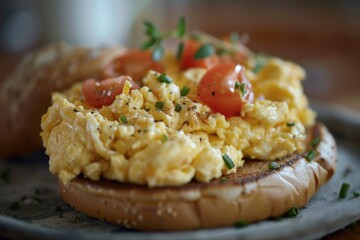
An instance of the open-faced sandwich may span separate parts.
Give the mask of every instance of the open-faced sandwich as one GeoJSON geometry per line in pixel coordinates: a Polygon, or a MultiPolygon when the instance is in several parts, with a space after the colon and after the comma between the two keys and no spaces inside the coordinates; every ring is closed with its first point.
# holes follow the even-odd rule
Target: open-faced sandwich
{"type": "Polygon", "coordinates": [[[142,50],[129,50],[115,58],[104,68],[102,77],[87,79],[72,86],[64,92],[53,93],[53,102],[41,122],[43,143],[50,158],[50,171],[58,177],[62,198],[73,208],[98,219],[140,230],[180,230],[229,226],[241,222],[253,222],[282,215],[305,205],[321,186],[328,181],[333,174],[336,164],[335,141],[325,126],[316,121],[315,113],[309,108],[307,99],[303,92],[301,81],[305,76],[304,70],[294,63],[277,58],[252,53],[233,38],[222,41],[202,33],[186,34],[184,19],[180,19],[177,29],[169,33],[161,34],[152,23],[146,22],[149,41],[145,43],[142,50]],[[176,50],[163,50],[162,41],[168,35],[178,37],[179,44],[176,50]]]}

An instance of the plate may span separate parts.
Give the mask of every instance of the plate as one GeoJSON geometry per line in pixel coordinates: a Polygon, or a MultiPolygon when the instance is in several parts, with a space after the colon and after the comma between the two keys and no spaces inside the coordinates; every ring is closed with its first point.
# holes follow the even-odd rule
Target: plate
{"type": "Polygon", "coordinates": [[[8,238],[61,239],[148,239],[171,239],[175,240],[188,239],[300,239],[316,239],[341,228],[355,221],[360,219],[360,197],[354,197],[352,192],[360,192],[360,150],[358,142],[360,138],[360,116],[342,108],[321,104],[314,104],[313,106],[319,114],[319,118],[327,125],[334,134],[338,145],[338,165],[336,173],[330,181],[323,187],[319,191],[299,213],[296,218],[284,218],[280,220],[267,220],[250,225],[244,228],[236,228],[232,227],[212,229],[201,229],[192,231],[172,232],[157,232],[145,233],[123,228],[94,219],[75,211],[66,205],[61,199],[57,187],[56,179],[48,171],[47,157],[42,150],[30,156],[13,159],[9,161],[0,161],[0,236],[8,238]],[[344,182],[350,183],[350,189],[348,195],[345,199],[339,199],[339,190],[344,182]]]}

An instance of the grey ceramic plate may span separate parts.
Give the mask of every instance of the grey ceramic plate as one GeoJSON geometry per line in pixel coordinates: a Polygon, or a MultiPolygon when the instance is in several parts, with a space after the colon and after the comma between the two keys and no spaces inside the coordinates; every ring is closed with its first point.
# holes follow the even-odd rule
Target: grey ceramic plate
{"type": "Polygon", "coordinates": [[[63,203],[58,193],[55,179],[47,170],[47,158],[43,152],[10,161],[0,161],[0,173],[2,177],[0,181],[0,236],[10,238],[47,239],[158,239],[283,239],[316,239],[360,219],[360,197],[354,198],[352,192],[360,192],[360,147],[358,143],[360,139],[360,116],[345,110],[326,105],[318,104],[313,106],[319,113],[319,117],[335,134],[338,145],[338,167],[335,175],[330,182],[323,187],[300,212],[296,218],[277,220],[266,220],[241,229],[231,227],[208,230],[200,230],[180,232],[165,232],[145,233],[128,230],[90,218],[73,210],[63,203]],[[341,200],[337,197],[343,181],[352,184],[347,198],[341,200]],[[6,184],[7,174],[9,182],[6,184]]]}

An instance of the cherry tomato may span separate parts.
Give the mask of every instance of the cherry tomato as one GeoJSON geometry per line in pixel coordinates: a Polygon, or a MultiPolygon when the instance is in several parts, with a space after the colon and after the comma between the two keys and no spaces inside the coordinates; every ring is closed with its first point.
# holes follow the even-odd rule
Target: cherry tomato
{"type": "Polygon", "coordinates": [[[82,91],[86,102],[90,105],[96,108],[100,108],[105,105],[106,107],[114,102],[116,96],[122,93],[124,85],[126,80],[129,81],[132,86],[132,89],[138,89],[139,85],[132,80],[129,76],[121,76],[116,78],[109,78],[102,81],[97,81],[94,79],[89,79],[84,82],[82,86],[82,91]]]}
{"type": "Polygon", "coordinates": [[[219,58],[215,55],[211,55],[211,56],[199,59],[195,59],[194,55],[200,47],[200,43],[197,42],[192,40],[187,40],[189,41],[185,42],[183,53],[181,59],[181,69],[186,70],[184,69],[193,68],[204,68],[209,69],[219,63],[219,58]]]}
{"type": "Polygon", "coordinates": [[[197,88],[198,95],[201,101],[209,106],[214,112],[218,112],[228,117],[234,116],[240,112],[244,101],[253,102],[254,98],[251,83],[246,79],[243,66],[232,63],[221,63],[208,71],[201,80],[197,88]],[[241,90],[242,88],[244,91],[244,97],[241,90]]]}
{"type": "Polygon", "coordinates": [[[152,55],[150,51],[132,50],[116,59],[105,68],[104,73],[104,78],[114,77],[122,75],[127,75],[131,77],[136,82],[140,83],[142,79],[146,75],[149,70],[153,70],[159,72],[164,72],[164,67],[162,63],[154,61],[152,58],[152,55]]]}

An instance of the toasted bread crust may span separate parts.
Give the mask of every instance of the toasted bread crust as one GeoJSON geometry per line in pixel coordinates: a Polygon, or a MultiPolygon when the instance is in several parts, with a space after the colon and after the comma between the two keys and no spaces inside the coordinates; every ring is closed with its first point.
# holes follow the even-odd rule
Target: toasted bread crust
{"type": "Polygon", "coordinates": [[[9,156],[25,154],[40,148],[43,144],[39,135],[40,130],[40,120],[42,116],[51,103],[51,93],[55,91],[61,91],[70,87],[73,83],[81,81],[87,78],[95,78],[102,77],[103,71],[103,67],[116,57],[122,54],[126,49],[121,47],[94,49],[95,48],[74,47],[64,43],[57,43],[45,47],[27,55],[23,59],[14,70],[0,85],[0,109],[2,116],[0,119],[0,145],[2,146],[0,150],[0,156],[9,156]]]}
{"type": "Polygon", "coordinates": [[[236,174],[228,175],[225,181],[217,179],[207,183],[192,182],[180,187],[165,187],[151,188],[130,184],[125,184],[103,180],[96,182],[78,177],[65,186],[59,181],[62,199],[72,207],[86,214],[99,219],[131,228],[148,231],[159,230],[181,230],[230,226],[237,221],[256,222],[267,218],[280,216],[293,206],[301,207],[305,205],[318,189],[330,179],[334,172],[336,165],[336,145],[332,136],[323,124],[319,123],[314,127],[313,132],[321,137],[321,141],[315,148],[317,155],[310,163],[301,155],[295,155],[279,160],[280,168],[276,170],[269,170],[267,161],[248,160],[236,174]]]}

